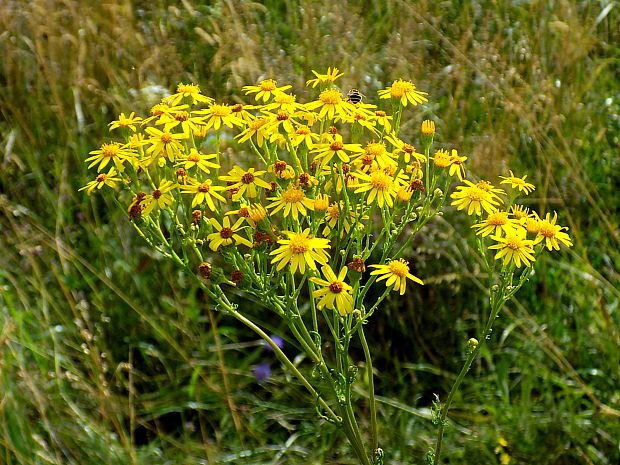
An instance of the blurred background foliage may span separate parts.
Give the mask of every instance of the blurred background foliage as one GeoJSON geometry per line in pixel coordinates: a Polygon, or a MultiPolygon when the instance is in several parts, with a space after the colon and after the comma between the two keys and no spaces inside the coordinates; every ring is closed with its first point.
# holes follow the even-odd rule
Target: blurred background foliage
{"type": "MultiPolygon", "coordinates": [[[[335,65],[346,73],[340,86],[358,88],[373,102],[376,91],[398,78],[411,79],[431,96],[428,105],[407,111],[402,132],[415,141],[421,119],[434,118],[438,127],[437,143],[468,155],[469,173],[495,181],[510,168],[539,186],[529,201],[541,212],[559,211],[561,224],[568,224],[576,247],[557,255],[545,256],[524,292],[503,311],[490,344],[470,373],[454,405],[444,453],[446,463],[486,463],[569,464],[615,464],[620,462],[620,357],[619,302],[620,72],[620,6],[617,1],[537,0],[416,1],[392,0],[165,1],[7,0],[0,2],[0,458],[1,464],[354,463],[340,434],[317,420],[310,400],[250,332],[213,311],[189,279],[146,247],[108,197],[76,192],[88,180],[83,159],[108,136],[107,124],[122,111],[144,113],[179,82],[193,82],[220,101],[246,101],[239,88],[267,77],[293,84],[302,101],[315,95],[303,87],[311,72],[335,65]],[[259,384],[252,371],[259,363],[271,364],[271,378],[259,384]]],[[[435,393],[444,398],[464,358],[465,342],[479,331],[486,314],[483,280],[465,219],[451,213],[427,227],[409,254],[426,285],[390,302],[368,328],[377,364],[377,385],[381,408],[381,443],[391,464],[422,463],[435,433],[428,414],[435,393]]],[[[278,322],[264,317],[266,327],[285,338],[285,351],[294,358],[298,350],[278,322]]],[[[365,383],[361,380],[358,404],[363,411],[365,383]]]]}

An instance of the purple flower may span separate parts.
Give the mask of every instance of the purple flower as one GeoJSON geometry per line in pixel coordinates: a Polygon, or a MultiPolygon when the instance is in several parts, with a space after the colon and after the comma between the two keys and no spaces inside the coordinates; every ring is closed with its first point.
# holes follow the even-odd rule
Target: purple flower
{"type": "Polygon", "coordinates": [[[271,369],[269,363],[261,363],[254,366],[253,370],[253,374],[257,380],[257,381],[261,383],[265,381],[270,377],[271,373],[271,369]]]}
{"type": "MultiPolygon", "coordinates": [[[[275,335],[271,335],[271,338],[278,348],[282,349],[284,346],[284,341],[282,337],[275,335]]],[[[264,349],[270,352],[273,352],[273,348],[266,342],[268,341],[263,341],[264,349]]]]}

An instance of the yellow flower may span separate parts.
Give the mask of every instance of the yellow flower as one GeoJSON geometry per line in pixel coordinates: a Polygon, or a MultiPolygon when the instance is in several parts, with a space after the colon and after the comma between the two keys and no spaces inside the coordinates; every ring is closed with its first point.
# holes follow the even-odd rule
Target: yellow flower
{"type": "Polygon", "coordinates": [[[424,96],[428,93],[417,90],[415,85],[410,81],[406,81],[399,79],[394,81],[392,85],[383,90],[378,91],[378,94],[381,99],[385,99],[392,98],[399,101],[402,106],[406,106],[409,101],[414,107],[429,100],[424,96]]]}
{"type": "Polygon", "coordinates": [[[173,182],[164,179],[156,189],[152,193],[145,196],[142,201],[142,206],[144,204],[143,215],[148,215],[156,206],[162,209],[173,203],[174,199],[173,195],[171,193],[172,189],[176,187],[173,182]]]}
{"type": "Polygon", "coordinates": [[[226,187],[220,186],[213,186],[211,178],[203,182],[193,179],[187,184],[182,187],[181,193],[186,194],[195,194],[191,204],[192,208],[205,202],[211,211],[215,211],[215,205],[213,199],[214,198],[222,202],[226,202],[226,199],[219,194],[218,191],[224,191],[226,187]]]}
{"type": "Polygon", "coordinates": [[[129,128],[132,132],[136,132],[136,124],[142,121],[142,117],[135,116],[135,112],[131,112],[128,118],[124,113],[120,113],[118,120],[109,123],[109,130],[111,131],[117,128],[129,128]]]}
{"type": "Polygon", "coordinates": [[[192,100],[192,104],[195,105],[199,102],[210,104],[213,100],[212,98],[205,96],[201,94],[199,86],[194,84],[187,84],[179,83],[177,87],[177,92],[169,97],[170,103],[172,105],[177,105],[181,102],[183,98],[188,98],[192,100]]]}
{"type": "Polygon", "coordinates": [[[371,275],[376,275],[380,276],[377,280],[377,282],[385,279],[387,288],[392,287],[394,291],[399,291],[401,295],[405,294],[407,278],[422,285],[424,284],[423,281],[413,275],[409,271],[408,262],[401,258],[398,260],[393,260],[384,265],[370,265],[370,266],[378,269],[373,271],[372,270],[371,275]]]}
{"type": "Polygon", "coordinates": [[[509,170],[510,177],[499,176],[504,180],[499,183],[502,184],[509,184],[513,188],[517,188],[521,192],[527,195],[535,190],[535,186],[532,184],[525,181],[528,175],[525,175],[521,178],[514,176],[513,171],[509,170]]]}
{"type": "Polygon", "coordinates": [[[378,204],[381,209],[385,203],[390,207],[393,207],[393,200],[396,195],[397,190],[402,186],[396,183],[394,177],[382,170],[377,170],[370,173],[357,172],[353,174],[360,180],[360,182],[354,193],[370,192],[367,199],[367,204],[372,204],[376,199],[378,204]]]}
{"type": "Polygon", "coordinates": [[[164,132],[169,132],[180,124],[183,133],[187,135],[191,132],[195,134],[200,131],[205,119],[199,116],[194,116],[185,110],[181,110],[177,111],[170,111],[162,115],[157,124],[164,124],[164,132]]]}
{"type": "Polygon", "coordinates": [[[304,218],[307,214],[307,210],[313,210],[314,206],[314,200],[307,198],[303,190],[298,187],[293,185],[285,191],[278,197],[271,197],[267,199],[273,201],[273,203],[267,206],[267,209],[273,209],[271,212],[271,217],[281,210],[284,210],[283,215],[285,217],[292,215],[293,219],[297,220],[300,213],[304,218]]]}
{"type": "Polygon", "coordinates": [[[231,128],[234,126],[244,126],[244,121],[236,116],[233,112],[231,106],[226,104],[213,104],[207,109],[199,110],[194,113],[206,116],[205,117],[204,124],[208,130],[212,127],[217,131],[223,125],[231,128]]]}
{"type": "Polygon", "coordinates": [[[450,158],[451,165],[450,163],[449,175],[458,177],[460,181],[464,181],[463,180],[465,174],[465,170],[463,164],[467,159],[469,157],[463,156],[459,156],[457,150],[453,149],[452,150],[450,158]]]}
{"type": "Polygon", "coordinates": [[[101,189],[105,185],[114,188],[117,183],[121,181],[121,178],[117,177],[115,168],[111,167],[108,173],[102,173],[98,174],[95,180],[89,182],[83,187],[79,189],[79,191],[86,190],[88,194],[91,194],[94,189],[101,189]]]}
{"type": "Polygon", "coordinates": [[[243,218],[239,218],[231,228],[229,216],[225,216],[221,225],[216,218],[211,218],[210,221],[211,225],[215,228],[217,232],[212,233],[207,236],[209,243],[209,248],[214,251],[216,251],[222,246],[226,246],[234,244],[243,244],[250,248],[253,248],[253,243],[236,233],[241,230],[241,226],[243,222],[243,218]]]}
{"type": "Polygon", "coordinates": [[[258,147],[262,147],[265,139],[267,138],[271,131],[271,129],[267,124],[269,121],[269,119],[265,117],[261,117],[253,120],[249,122],[247,128],[235,137],[239,139],[238,142],[243,143],[250,139],[252,136],[256,135],[258,147]]]}
{"type": "Polygon", "coordinates": [[[309,148],[311,149],[315,146],[315,141],[319,140],[319,134],[313,133],[307,125],[300,125],[296,130],[292,138],[292,146],[296,147],[303,143],[309,148]]]}
{"type": "Polygon", "coordinates": [[[435,134],[435,125],[434,121],[430,120],[424,120],[421,125],[421,132],[424,137],[433,137],[435,134]]]}
{"type": "Polygon", "coordinates": [[[266,189],[271,189],[271,185],[267,182],[258,177],[262,175],[267,171],[262,170],[256,171],[253,167],[246,171],[236,164],[228,174],[229,175],[220,176],[219,179],[231,183],[226,189],[233,191],[232,201],[237,201],[247,193],[247,198],[254,198],[258,196],[257,186],[266,189]]]}
{"type": "Polygon", "coordinates": [[[404,203],[409,202],[411,199],[413,194],[413,190],[409,187],[401,187],[398,191],[396,197],[397,195],[398,200],[404,203]]]}
{"type": "Polygon", "coordinates": [[[274,92],[279,91],[281,92],[289,89],[293,86],[287,85],[281,87],[277,87],[277,81],[270,79],[260,81],[259,86],[245,86],[241,89],[248,95],[256,93],[255,100],[263,100],[263,102],[267,102],[274,93],[274,92]]]}
{"type": "Polygon", "coordinates": [[[363,149],[360,144],[347,144],[343,143],[342,138],[339,134],[333,136],[332,140],[321,144],[315,144],[313,150],[312,148],[311,153],[316,153],[314,161],[321,161],[321,166],[328,165],[334,156],[337,156],[340,161],[346,163],[350,161],[349,153],[363,153],[363,149]]]}
{"type": "Polygon", "coordinates": [[[122,173],[124,170],[124,166],[125,161],[134,159],[138,156],[134,149],[130,148],[126,145],[122,145],[116,142],[102,144],[101,148],[88,153],[93,156],[86,158],[85,162],[91,162],[88,166],[89,169],[99,163],[97,170],[100,171],[108,165],[111,160],[118,171],[122,173]]]}
{"type": "Polygon", "coordinates": [[[341,93],[335,89],[328,89],[321,92],[318,100],[309,103],[304,106],[306,110],[311,111],[320,108],[319,113],[319,119],[327,118],[332,120],[336,116],[349,119],[355,110],[354,105],[343,99],[341,93]]]}
{"type": "Polygon", "coordinates": [[[491,234],[503,235],[501,233],[507,234],[511,230],[518,226],[517,220],[509,218],[507,211],[498,211],[496,212],[490,213],[486,219],[480,223],[473,225],[472,228],[476,229],[476,234],[479,234],[485,237],[491,234]]]}
{"type": "Polygon", "coordinates": [[[440,168],[444,168],[449,167],[452,163],[452,159],[446,150],[442,149],[438,149],[432,158],[436,167],[440,168]]]}
{"type": "Polygon", "coordinates": [[[457,207],[458,211],[467,208],[467,215],[475,214],[480,216],[483,209],[488,213],[492,213],[497,211],[497,206],[503,201],[497,195],[484,188],[480,187],[480,183],[475,184],[465,179],[464,182],[468,186],[457,186],[457,192],[454,192],[450,197],[455,200],[450,204],[457,207]]]}
{"type": "Polygon", "coordinates": [[[148,142],[152,144],[146,151],[153,159],[159,155],[167,158],[174,163],[176,155],[184,149],[179,141],[188,138],[184,133],[173,134],[167,131],[162,131],[154,127],[147,127],[146,132],[151,136],[148,142]]]}
{"type": "Polygon", "coordinates": [[[321,212],[326,211],[329,207],[329,196],[325,194],[321,194],[319,193],[314,200],[314,211],[317,212],[321,212]]]}
{"type": "Polygon", "coordinates": [[[319,310],[326,308],[331,310],[335,307],[341,317],[343,317],[353,312],[352,286],[344,282],[348,269],[345,265],[337,276],[329,265],[325,265],[320,268],[325,279],[318,278],[314,277],[310,278],[310,281],[322,287],[314,291],[312,295],[315,299],[319,299],[317,306],[319,310]]]}
{"type": "Polygon", "coordinates": [[[286,265],[290,263],[290,270],[293,275],[299,269],[300,273],[304,274],[307,266],[309,269],[316,270],[316,263],[323,265],[328,262],[329,256],[325,249],[329,249],[329,239],[316,238],[311,235],[308,227],[300,233],[288,231],[284,231],[288,238],[277,241],[281,246],[269,254],[275,256],[271,262],[272,265],[277,263],[277,271],[282,270],[286,265]]]}
{"type": "Polygon", "coordinates": [[[274,164],[269,166],[267,171],[274,174],[278,179],[285,179],[283,180],[294,179],[296,176],[296,174],[293,167],[282,160],[277,160],[274,164]]]}
{"type": "Polygon", "coordinates": [[[402,152],[405,163],[409,163],[412,157],[416,159],[414,160],[420,162],[425,162],[425,157],[423,154],[417,153],[415,147],[403,141],[396,136],[392,135],[388,135],[386,138],[391,144],[394,148],[394,154],[398,155],[402,152]]]}
{"type": "Polygon", "coordinates": [[[324,84],[331,85],[335,80],[344,75],[344,73],[339,72],[338,68],[334,67],[333,69],[329,67],[326,74],[320,74],[313,70],[312,69],[312,73],[316,76],[316,79],[311,79],[306,82],[306,87],[311,85],[314,89],[319,84],[323,85],[324,84]]]}
{"type": "Polygon", "coordinates": [[[393,117],[388,115],[383,110],[376,110],[375,113],[375,119],[378,125],[383,127],[384,133],[388,134],[392,132],[392,123],[393,117]]]}
{"type": "Polygon", "coordinates": [[[296,102],[296,96],[285,92],[275,91],[274,94],[272,103],[265,105],[262,110],[272,111],[273,110],[282,110],[286,111],[290,113],[294,113],[301,105],[296,102]]]}
{"type": "Polygon", "coordinates": [[[544,241],[544,244],[548,250],[560,250],[559,241],[570,248],[573,245],[571,240],[567,233],[563,232],[563,230],[568,230],[568,228],[560,226],[556,224],[557,216],[555,212],[552,218],[548,212],[544,219],[538,221],[538,232],[536,237],[534,240],[534,245],[544,241]]]}
{"type": "Polygon", "coordinates": [[[370,156],[377,164],[381,168],[388,166],[395,166],[397,157],[392,152],[388,152],[385,146],[382,142],[368,142],[364,148],[364,154],[370,156]]]}
{"type": "Polygon", "coordinates": [[[520,226],[506,231],[506,236],[500,236],[496,235],[490,237],[498,243],[488,248],[498,250],[494,258],[499,259],[503,258],[503,264],[506,265],[512,261],[519,269],[522,265],[529,266],[534,260],[534,251],[533,249],[534,241],[526,239],[526,230],[520,226]]]}
{"type": "Polygon", "coordinates": [[[530,216],[530,213],[528,208],[522,205],[521,205],[516,204],[511,207],[511,212],[515,219],[519,221],[520,222],[524,220],[530,216]]]}
{"type": "Polygon", "coordinates": [[[144,126],[153,121],[157,119],[156,125],[162,124],[161,120],[163,116],[169,114],[185,110],[190,107],[186,104],[178,105],[174,105],[172,106],[165,102],[167,101],[163,101],[151,108],[151,116],[145,118],[140,125],[144,126]]]}
{"type": "Polygon", "coordinates": [[[342,221],[342,226],[341,237],[349,233],[351,227],[357,220],[355,210],[349,210],[340,221],[341,212],[344,206],[344,201],[339,202],[335,202],[327,208],[324,220],[326,224],[322,232],[323,236],[328,236],[333,230],[337,230],[339,222],[342,221]]]}
{"type": "Polygon", "coordinates": [[[220,168],[220,165],[209,160],[217,159],[217,154],[214,153],[210,154],[205,154],[201,152],[194,148],[191,148],[189,153],[186,157],[184,156],[179,157],[177,165],[178,166],[182,165],[184,169],[188,170],[194,167],[198,167],[202,171],[208,174],[210,173],[210,168],[220,168]]]}
{"type": "Polygon", "coordinates": [[[253,229],[257,229],[257,224],[267,217],[268,214],[265,208],[260,204],[242,204],[237,210],[233,210],[226,212],[226,216],[233,215],[237,215],[241,218],[245,220],[253,229]]]}

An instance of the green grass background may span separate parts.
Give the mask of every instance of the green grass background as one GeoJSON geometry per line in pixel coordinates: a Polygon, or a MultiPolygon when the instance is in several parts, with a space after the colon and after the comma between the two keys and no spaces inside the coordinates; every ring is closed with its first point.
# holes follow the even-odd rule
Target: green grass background
{"type": "MultiPolygon", "coordinates": [[[[213,311],[189,278],[146,248],[108,196],[77,193],[89,178],[82,160],[108,136],[107,124],[122,111],[143,112],[179,82],[193,82],[220,101],[243,101],[239,87],[270,77],[293,85],[304,101],[312,95],[302,86],[311,72],[335,65],[346,73],[341,88],[357,87],[373,102],[376,91],[398,78],[411,79],[431,96],[429,104],[407,112],[402,131],[413,136],[424,117],[437,121],[437,142],[469,156],[469,171],[493,181],[510,168],[539,186],[528,201],[541,212],[558,211],[576,246],[544,257],[523,292],[503,310],[489,345],[468,375],[451,412],[444,451],[446,464],[498,464],[497,437],[504,436],[512,464],[620,464],[619,206],[620,168],[620,4],[615,1],[538,0],[420,1],[385,0],[171,1],[3,0],[0,9],[0,464],[165,464],[234,463],[261,464],[354,463],[341,433],[317,420],[308,395],[270,357],[247,330],[213,311]],[[271,362],[274,376],[258,385],[251,369],[260,362],[271,362]]],[[[483,279],[463,216],[451,214],[427,227],[409,254],[427,285],[391,302],[374,317],[367,334],[377,361],[377,389],[380,396],[380,436],[390,464],[422,463],[436,433],[428,414],[435,393],[444,398],[463,361],[466,341],[481,329],[486,313],[483,279]]],[[[294,358],[298,349],[278,321],[263,321],[272,332],[286,337],[286,352],[294,358]]],[[[363,415],[366,406],[363,380],[356,401],[363,415]]]]}

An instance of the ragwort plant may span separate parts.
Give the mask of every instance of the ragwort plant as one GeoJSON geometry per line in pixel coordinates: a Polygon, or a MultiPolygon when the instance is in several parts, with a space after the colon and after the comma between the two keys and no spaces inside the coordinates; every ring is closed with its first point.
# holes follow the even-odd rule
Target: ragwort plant
{"type": "Polygon", "coordinates": [[[487,338],[503,305],[524,285],[540,253],[572,245],[565,228],[556,223],[557,214],[541,216],[516,201],[536,188],[511,172],[496,186],[485,180],[469,181],[465,168],[466,159],[456,149],[434,148],[435,126],[432,120],[422,121],[418,145],[420,152],[398,134],[405,111],[427,101],[427,96],[410,81],[399,79],[377,95],[391,104],[388,112],[364,101],[358,91],[344,95],[333,83],[343,75],[336,67],[306,82],[319,93],[315,101],[300,103],[288,84],[279,86],[273,78],[242,88],[254,101],[250,104],[225,104],[201,94],[198,84],[179,84],[176,92],[153,107],[148,117],[122,113],[109,127],[117,137],[89,153],[88,167],[97,171],[96,178],[81,188],[90,194],[105,187],[111,188],[138,234],[154,249],[196,278],[214,308],[233,317],[264,339],[280,360],[313,397],[319,418],[341,427],[361,465],[384,463],[384,453],[380,447],[373,380],[372,351],[363,330],[391,291],[404,295],[408,286],[423,286],[423,280],[411,273],[411,243],[419,231],[445,208],[452,182],[458,182],[450,204],[472,216],[476,241],[489,277],[489,318],[478,339],[469,339],[467,358],[445,402],[436,401],[432,418],[438,428],[436,446],[427,456],[428,462],[438,464],[449,407],[463,379],[487,338]],[[254,302],[284,321],[314,367],[304,374],[258,322],[256,306],[244,303],[254,302]],[[354,338],[362,346],[368,385],[369,435],[360,432],[352,390],[359,371],[349,352],[354,338]],[[368,298],[370,289],[384,288],[377,299],[368,298]],[[232,294],[241,295],[243,304],[232,303],[232,294]],[[326,351],[327,341],[334,353],[326,351]]]}

